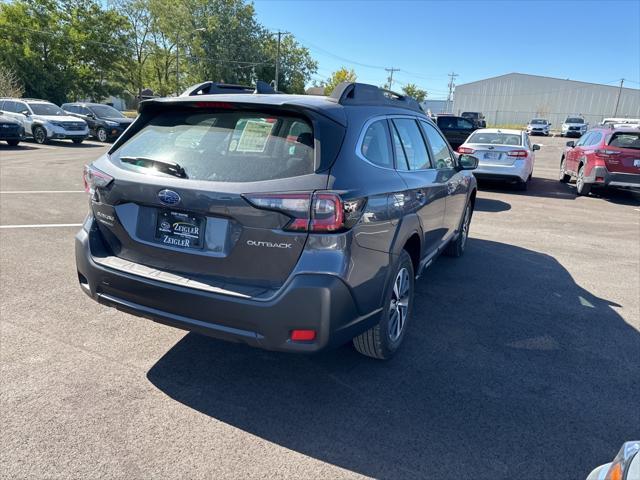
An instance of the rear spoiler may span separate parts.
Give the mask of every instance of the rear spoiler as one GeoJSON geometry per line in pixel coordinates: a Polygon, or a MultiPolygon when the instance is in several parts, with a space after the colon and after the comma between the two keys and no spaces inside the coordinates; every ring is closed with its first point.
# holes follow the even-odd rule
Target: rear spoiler
{"type": "Polygon", "coordinates": [[[199,84],[193,85],[186,89],[179,97],[186,97],[202,95],[223,94],[277,94],[282,93],[275,90],[266,82],[258,80],[255,87],[232,84],[218,83],[211,81],[207,81],[199,84]]]}

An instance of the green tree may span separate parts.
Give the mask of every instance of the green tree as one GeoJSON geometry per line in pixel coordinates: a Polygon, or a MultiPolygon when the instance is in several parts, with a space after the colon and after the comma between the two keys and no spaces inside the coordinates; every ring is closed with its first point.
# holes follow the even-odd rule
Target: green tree
{"type": "MultiPolygon", "coordinates": [[[[304,94],[305,86],[310,78],[317,70],[317,63],[311,56],[307,48],[300,45],[292,35],[282,37],[280,51],[280,62],[278,87],[280,91],[293,94],[304,94]]],[[[277,38],[272,35],[265,35],[262,41],[262,57],[265,61],[255,67],[255,73],[256,79],[269,82],[275,78],[275,64],[277,56],[277,38]]]]}
{"type": "Polygon", "coordinates": [[[357,76],[353,69],[349,70],[343,66],[338,70],[332,73],[330,77],[326,82],[322,82],[320,86],[324,86],[325,92],[324,90],[325,95],[330,95],[337,85],[343,82],[356,82],[357,76]]]}
{"type": "Polygon", "coordinates": [[[403,86],[402,91],[405,95],[412,97],[420,103],[422,103],[427,97],[427,91],[418,87],[418,86],[412,83],[409,83],[403,86]]]}
{"type": "Polygon", "coordinates": [[[86,97],[97,100],[120,89],[117,65],[121,59],[127,56],[122,29],[126,26],[122,17],[113,10],[105,10],[94,0],[17,0],[12,3],[0,3],[0,64],[13,70],[25,87],[25,95],[47,99],[57,103],[86,97]]]}

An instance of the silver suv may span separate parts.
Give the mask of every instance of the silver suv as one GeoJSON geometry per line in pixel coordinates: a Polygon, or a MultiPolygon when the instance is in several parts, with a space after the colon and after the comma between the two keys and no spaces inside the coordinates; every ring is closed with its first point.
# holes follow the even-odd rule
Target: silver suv
{"type": "Polygon", "coordinates": [[[69,139],[78,145],[89,136],[88,124],[83,120],[69,115],[56,105],[48,101],[35,99],[0,98],[0,109],[8,116],[17,120],[23,125],[26,136],[31,137],[39,144],[43,144],[52,139],[69,139]]]}
{"type": "Polygon", "coordinates": [[[582,117],[578,116],[571,116],[566,118],[561,128],[561,136],[574,136],[579,137],[583,135],[588,129],[588,125],[582,117]]]}

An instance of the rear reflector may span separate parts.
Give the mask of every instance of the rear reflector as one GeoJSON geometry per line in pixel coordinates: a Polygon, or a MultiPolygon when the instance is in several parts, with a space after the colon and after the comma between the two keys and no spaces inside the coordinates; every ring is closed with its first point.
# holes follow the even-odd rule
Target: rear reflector
{"type": "Polygon", "coordinates": [[[472,154],[474,153],[474,149],[466,147],[460,146],[458,149],[458,153],[463,154],[472,154]]]}
{"type": "Polygon", "coordinates": [[[316,336],[316,330],[292,330],[289,338],[293,341],[311,341],[315,340],[316,336]]]}

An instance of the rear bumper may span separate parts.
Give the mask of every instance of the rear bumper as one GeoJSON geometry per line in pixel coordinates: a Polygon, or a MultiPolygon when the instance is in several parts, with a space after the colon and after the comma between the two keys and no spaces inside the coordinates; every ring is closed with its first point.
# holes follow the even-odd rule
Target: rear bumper
{"type": "Polygon", "coordinates": [[[95,262],[90,247],[92,233],[83,229],[77,234],[75,249],[78,275],[83,292],[100,303],[139,316],[179,328],[196,332],[224,340],[238,342],[270,350],[310,353],[345,343],[377,323],[379,319],[380,309],[360,316],[350,289],[339,277],[326,274],[302,274],[294,276],[271,298],[264,300],[237,297],[200,290],[143,277],[106,267],[95,262]],[[289,338],[293,329],[310,329],[316,331],[316,339],[311,342],[292,342],[289,338]]]}
{"type": "Polygon", "coordinates": [[[526,181],[530,173],[528,162],[521,160],[517,160],[511,165],[504,165],[486,164],[480,163],[476,169],[472,171],[476,178],[482,180],[494,180],[517,181],[526,181]]]}
{"type": "Polygon", "coordinates": [[[596,185],[630,188],[636,188],[640,189],[640,174],[610,172],[606,167],[599,166],[592,168],[592,169],[588,176],[584,178],[585,183],[590,183],[596,185]]]}
{"type": "Polygon", "coordinates": [[[0,130],[0,141],[9,140],[20,140],[23,138],[24,134],[23,135],[23,130],[10,131],[6,131],[0,130]]]}

